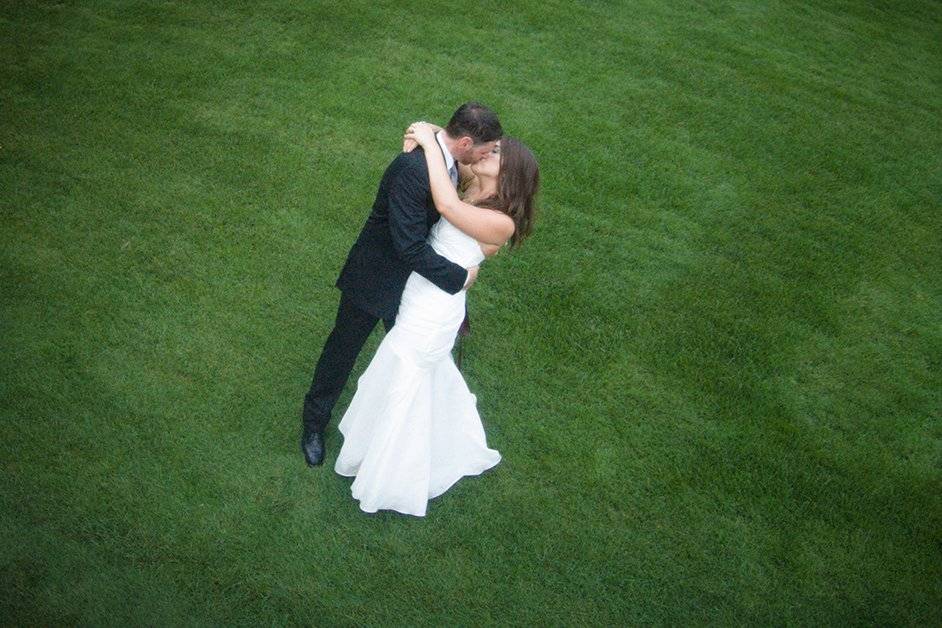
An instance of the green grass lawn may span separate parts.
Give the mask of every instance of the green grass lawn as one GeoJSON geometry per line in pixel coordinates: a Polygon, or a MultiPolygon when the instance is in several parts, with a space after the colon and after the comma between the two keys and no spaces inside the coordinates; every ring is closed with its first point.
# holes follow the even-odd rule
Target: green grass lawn
{"type": "Polygon", "coordinates": [[[0,4],[0,326],[3,358],[0,442],[0,620],[4,624],[320,624],[325,625],[942,624],[942,5],[936,1],[653,2],[284,2],[7,2],[0,4]],[[327,465],[310,471],[298,450],[300,403],[337,306],[334,281],[408,121],[444,120],[467,99],[479,99],[499,111],[506,131],[530,143],[542,166],[541,216],[534,237],[519,251],[490,260],[468,299],[475,329],[465,348],[465,373],[502,464],[431,501],[427,518],[362,513],[332,466],[342,441],[335,424],[381,335],[372,336],[329,427],[327,465]]]}

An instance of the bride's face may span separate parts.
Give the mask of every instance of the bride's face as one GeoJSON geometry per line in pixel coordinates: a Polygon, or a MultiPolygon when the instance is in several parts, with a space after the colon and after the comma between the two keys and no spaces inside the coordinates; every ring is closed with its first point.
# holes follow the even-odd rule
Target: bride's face
{"type": "Polygon", "coordinates": [[[498,140],[494,145],[490,151],[484,155],[481,159],[471,166],[472,171],[477,177],[497,178],[500,168],[500,144],[498,140]]]}

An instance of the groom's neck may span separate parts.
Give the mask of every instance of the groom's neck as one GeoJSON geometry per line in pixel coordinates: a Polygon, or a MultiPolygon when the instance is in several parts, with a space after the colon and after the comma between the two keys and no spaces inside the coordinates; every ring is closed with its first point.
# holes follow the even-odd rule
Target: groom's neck
{"type": "Polygon", "coordinates": [[[440,133],[442,142],[451,155],[457,162],[458,156],[455,151],[456,140],[448,135],[447,131],[443,129],[440,133]]]}

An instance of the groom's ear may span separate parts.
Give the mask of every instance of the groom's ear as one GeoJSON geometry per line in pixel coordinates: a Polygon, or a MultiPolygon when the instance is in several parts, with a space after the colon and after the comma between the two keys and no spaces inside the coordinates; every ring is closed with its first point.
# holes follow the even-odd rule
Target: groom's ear
{"type": "Polygon", "coordinates": [[[456,143],[456,147],[462,152],[466,152],[470,150],[474,144],[473,139],[469,136],[463,136],[458,139],[456,143]]]}

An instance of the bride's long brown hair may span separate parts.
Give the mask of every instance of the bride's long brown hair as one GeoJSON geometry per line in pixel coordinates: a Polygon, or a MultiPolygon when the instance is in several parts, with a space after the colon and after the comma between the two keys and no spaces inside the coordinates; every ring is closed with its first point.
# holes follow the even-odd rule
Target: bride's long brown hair
{"type": "Polygon", "coordinates": [[[527,146],[515,138],[504,135],[500,141],[500,165],[497,184],[497,194],[477,203],[478,206],[493,209],[506,214],[514,221],[515,229],[510,239],[511,248],[519,246],[532,232],[536,212],[535,197],[539,190],[539,166],[533,154],[527,146]]]}

